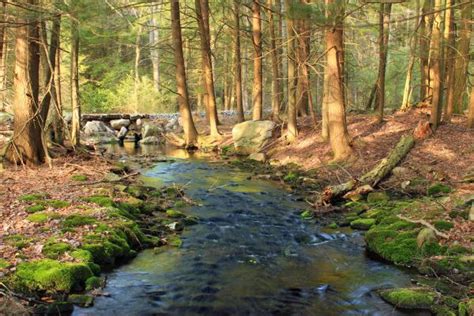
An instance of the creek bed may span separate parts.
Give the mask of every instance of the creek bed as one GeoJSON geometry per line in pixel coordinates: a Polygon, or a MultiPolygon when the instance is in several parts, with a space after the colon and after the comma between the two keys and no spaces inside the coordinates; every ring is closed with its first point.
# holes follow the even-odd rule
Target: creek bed
{"type": "MultiPolygon", "coordinates": [[[[167,248],[159,251],[149,250],[143,251],[133,261],[109,274],[105,291],[110,296],[97,298],[94,307],[86,309],[76,308],[73,315],[306,315],[403,315],[380,299],[374,290],[385,287],[410,285],[410,272],[368,258],[365,253],[363,237],[360,233],[349,230],[326,230],[309,221],[302,219],[299,214],[308,206],[284,188],[268,181],[249,179],[250,174],[227,165],[190,158],[158,163],[143,172],[143,181],[149,185],[158,186],[175,184],[184,185],[186,194],[200,205],[183,208],[184,213],[200,217],[199,224],[186,229],[182,236],[183,244],[181,248],[167,248]]],[[[180,156],[185,155],[176,151],[167,155],[180,156]]]]}

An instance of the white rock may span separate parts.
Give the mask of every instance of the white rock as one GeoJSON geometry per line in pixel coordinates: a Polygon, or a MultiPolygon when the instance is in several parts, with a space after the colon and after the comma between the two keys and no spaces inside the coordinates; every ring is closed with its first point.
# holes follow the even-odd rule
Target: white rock
{"type": "Polygon", "coordinates": [[[111,127],[116,130],[121,130],[122,127],[126,127],[127,128],[129,127],[131,123],[129,119],[119,119],[115,120],[111,120],[110,123],[111,127]]]}
{"type": "Polygon", "coordinates": [[[269,141],[273,136],[276,125],[273,121],[247,121],[242,123],[235,125],[232,131],[233,140],[236,150],[244,154],[250,154],[259,152],[269,141]]]}

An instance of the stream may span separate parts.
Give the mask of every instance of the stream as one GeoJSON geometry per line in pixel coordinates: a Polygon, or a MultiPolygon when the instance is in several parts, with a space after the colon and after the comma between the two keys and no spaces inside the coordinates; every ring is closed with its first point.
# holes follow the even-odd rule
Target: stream
{"type": "Polygon", "coordinates": [[[368,258],[365,253],[363,235],[349,229],[329,230],[319,227],[312,221],[302,219],[299,214],[308,206],[282,186],[269,181],[250,179],[250,174],[228,165],[190,157],[182,152],[163,153],[190,159],[177,158],[171,162],[160,162],[143,171],[143,180],[148,185],[159,186],[176,184],[185,185],[186,194],[201,205],[185,207],[182,212],[200,217],[199,225],[187,227],[182,236],[183,244],[181,248],[166,248],[160,252],[145,250],[129,263],[107,274],[107,285],[103,291],[110,295],[96,298],[94,308],[76,308],[73,315],[403,315],[378,297],[374,290],[385,287],[410,285],[410,272],[368,258]]]}

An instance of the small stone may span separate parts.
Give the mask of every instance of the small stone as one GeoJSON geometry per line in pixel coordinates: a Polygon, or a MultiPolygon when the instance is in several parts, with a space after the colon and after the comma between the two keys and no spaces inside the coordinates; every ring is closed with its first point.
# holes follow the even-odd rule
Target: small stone
{"type": "Polygon", "coordinates": [[[474,204],[472,205],[471,206],[469,214],[469,219],[470,221],[474,221],[474,204]]]}
{"type": "Polygon", "coordinates": [[[248,156],[248,159],[261,162],[265,162],[267,158],[265,154],[263,153],[253,153],[248,156]]]}
{"type": "Polygon", "coordinates": [[[107,182],[111,182],[118,181],[120,180],[120,176],[114,173],[112,173],[110,172],[105,175],[103,180],[107,182]]]}
{"type": "Polygon", "coordinates": [[[424,244],[433,243],[433,242],[436,243],[437,242],[437,238],[435,232],[430,228],[424,228],[418,233],[417,238],[417,244],[420,249],[424,244]]]}
{"type": "Polygon", "coordinates": [[[165,226],[169,229],[173,231],[182,231],[184,228],[183,224],[179,222],[175,222],[171,223],[165,226]]]}
{"type": "Polygon", "coordinates": [[[410,171],[410,169],[405,167],[396,167],[392,169],[392,174],[398,178],[406,178],[408,175],[410,171]]]}

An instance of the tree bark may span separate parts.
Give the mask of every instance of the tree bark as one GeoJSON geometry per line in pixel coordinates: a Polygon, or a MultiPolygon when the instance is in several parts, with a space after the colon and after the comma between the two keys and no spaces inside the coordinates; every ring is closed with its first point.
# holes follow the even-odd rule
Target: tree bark
{"type": "Polygon", "coordinates": [[[217,109],[214,85],[213,71],[212,64],[210,42],[209,15],[209,7],[208,0],[195,0],[196,11],[201,42],[202,65],[204,77],[205,86],[207,94],[207,103],[210,127],[210,133],[212,136],[216,136],[220,135],[217,126],[217,109]]]}
{"type": "Polygon", "coordinates": [[[277,39],[276,40],[275,20],[273,11],[274,5],[274,0],[268,0],[267,2],[269,22],[270,44],[270,52],[272,68],[272,79],[271,77],[272,85],[272,120],[276,122],[280,122],[280,113],[281,99],[280,76],[280,62],[276,43],[277,39]]]}
{"type": "Polygon", "coordinates": [[[309,80],[309,73],[307,64],[310,51],[310,41],[311,37],[310,33],[310,29],[306,20],[300,20],[298,30],[299,30],[297,52],[298,50],[298,77],[297,100],[297,105],[298,113],[303,116],[308,116],[309,100],[309,91],[310,87],[309,80]]]}
{"type": "Polygon", "coordinates": [[[383,114],[385,103],[385,80],[387,57],[388,53],[389,33],[390,27],[391,3],[384,3],[382,2],[380,6],[380,20],[379,51],[379,68],[378,73],[377,86],[375,98],[375,103],[377,115],[377,120],[380,124],[383,120],[383,114]]]}
{"type": "Polygon", "coordinates": [[[452,114],[454,110],[454,88],[455,90],[454,81],[454,60],[456,52],[455,49],[455,40],[454,17],[454,11],[452,7],[454,3],[454,0],[446,0],[445,32],[444,33],[445,50],[444,54],[445,54],[446,65],[445,69],[446,85],[446,96],[445,113],[444,120],[450,123],[452,114]]]}
{"type": "Polygon", "coordinates": [[[422,15],[420,19],[419,44],[420,68],[421,79],[420,86],[420,100],[423,101],[428,98],[431,94],[430,90],[429,67],[429,46],[431,34],[432,22],[433,20],[431,15],[429,14],[432,10],[431,0],[425,0],[422,9],[422,15]]]}
{"type": "Polygon", "coordinates": [[[440,11],[442,2],[441,0],[435,0],[434,12],[434,17],[430,48],[430,80],[432,80],[432,87],[431,112],[430,122],[433,130],[436,130],[441,120],[442,90],[442,80],[441,71],[442,67],[441,44],[441,28],[442,20],[440,11]]]}
{"type": "MultiPolygon", "coordinates": [[[[15,66],[13,106],[14,116],[14,129],[13,140],[9,145],[6,152],[6,159],[14,163],[24,163],[32,165],[36,165],[44,162],[45,156],[42,137],[43,137],[41,119],[40,119],[38,102],[39,94],[39,69],[40,57],[39,44],[40,40],[39,27],[39,22],[26,11],[24,17],[17,18],[15,54],[16,57],[15,66]]],[[[26,0],[21,3],[29,5],[38,5],[38,0],[26,0]]]]}
{"type": "Polygon", "coordinates": [[[79,25],[75,17],[71,21],[71,96],[72,114],[71,133],[71,137],[70,141],[73,146],[80,146],[80,133],[81,111],[79,91],[79,47],[80,43],[79,32],[79,25]]]}
{"type": "Polygon", "coordinates": [[[326,128],[334,155],[334,161],[344,160],[353,154],[349,142],[347,132],[344,97],[342,64],[341,60],[343,55],[343,24],[339,17],[343,16],[344,8],[332,7],[336,0],[325,0],[328,10],[338,10],[331,15],[335,17],[334,25],[330,25],[326,27],[325,35],[326,47],[326,55],[327,61],[324,74],[325,83],[324,84],[324,94],[323,107],[324,111],[323,120],[325,120],[326,128]]]}
{"type": "Polygon", "coordinates": [[[194,124],[190,108],[186,77],[184,57],[182,43],[179,0],[171,0],[171,15],[172,39],[176,68],[176,76],[179,110],[183,123],[185,145],[188,147],[192,147],[196,145],[198,134],[194,124]]]}
{"type": "Polygon", "coordinates": [[[6,3],[4,1],[1,8],[0,17],[5,23],[0,24],[0,111],[6,111],[6,97],[7,93],[6,89],[7,75],[6,63],[7,59],[6,60],[7,54],[7,36],[6,23],[7,19],[6,12],[6,3]]]}
{"type": "Polygon", "coordinates": [[[241,53],[240,30],[240,0],[234,0],[233,4],[234,4],[233,10],[234,16],[234,81],[236,101],[237,120],[239,123],[245,120],[244,114],[243,103],[242,78],[242,68],[241,53]]]}
{"type": "Polygon", "coordinates": [[[253,120],[262,120],[263,102],[263,65],[262,42],[262,30],[261,13],[259,0],[252,0],[252,38],[254,50],[254,55],[253,59],[254,65],[254,75],[252,96],[253,116],[253,120]]]}
{"type": "Polygon", "coordinates": [[[150,57],[152,62],[153,72],[153,82],[156,89],[159,93],[161,89],[160,66],[160,52],[159,48],[160,32],[160,26],[156,16],[157,12],[161,13],[162,1],[157,4],[152,6],[152,14],[150,24],[151,28],[152,28],[149,34],[150,40],[150,57]]]}
{"type": "MultiPolygon", "coordinates": [[[[287,87],[288,95],[288,107],[287,140],[291,142],[295,140],[298,136],[297,121],[297,81],[296,54],[296,38],[295,25],[293,17],[288,16],[286,21],[287,27],[287,45],[288,83],[287,81],[288,89],[287,87]]],[[[286,0],[285,2],[287,13],[291,6],[292,0],[286,0]]]]}
{"type": "Polygon", "coordinates": [[[459,29],[459,39],[457,47],[457,53],[455,63],[455,79],[454,102],[454,110],[457,114],[462,112],[463,97],[466,93],[468,68],[470,58],[469,55],[472,27],[472,12],[473,6],[472,1],[467,1],[461,8],[461,19],[459,29]]]}
{"type": "Polygon", "coordinates": [[[471,88],[470,99],[469,105],[468,120],[468,128],[474,128],[474,84],[471,88]]]}

